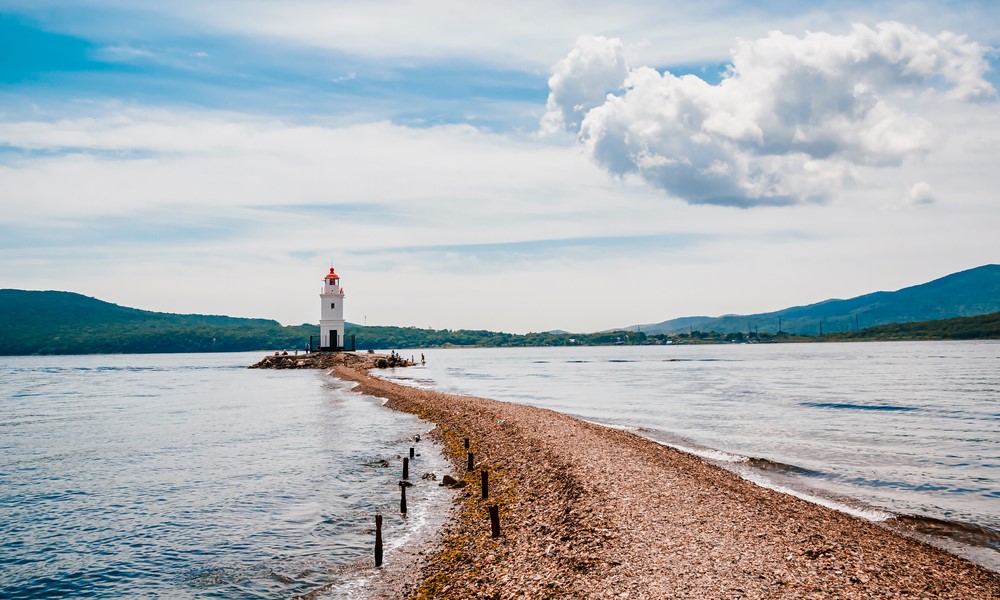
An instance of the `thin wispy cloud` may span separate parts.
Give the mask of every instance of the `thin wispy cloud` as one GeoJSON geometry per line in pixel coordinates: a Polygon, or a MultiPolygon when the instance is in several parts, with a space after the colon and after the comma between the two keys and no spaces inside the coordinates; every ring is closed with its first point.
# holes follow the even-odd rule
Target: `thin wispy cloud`
{"type": "Polygon", "coordinates": [[[110,46],[99,48],[93,52],[95,59],[102,61],[115,62],[132,62],[152,59],[155,57],[154,53],[148,50],[125,45],[119,46],[110,46]]]}

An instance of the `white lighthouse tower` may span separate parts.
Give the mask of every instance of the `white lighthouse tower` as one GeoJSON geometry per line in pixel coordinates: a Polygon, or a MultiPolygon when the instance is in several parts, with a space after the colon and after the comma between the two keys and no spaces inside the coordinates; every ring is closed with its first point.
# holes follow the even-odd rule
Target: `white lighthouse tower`
{"type": "Polygon", "coordinates": [[[321,306],[320,331],[321,345],[320,350],[342,350],[344,346],[344,336],[345,326],[343,302],[346,295],[340,285],[340,278],[332,266],[324,279],[324,284],[320,294],[321,306]]]}

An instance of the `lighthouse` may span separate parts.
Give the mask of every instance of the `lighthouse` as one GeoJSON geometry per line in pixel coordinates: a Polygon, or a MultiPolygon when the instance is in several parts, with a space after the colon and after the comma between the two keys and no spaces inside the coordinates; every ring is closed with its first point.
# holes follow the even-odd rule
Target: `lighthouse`
{"type": "Polygon", "coordinates": [[[345,325],[343,304],[345,296],[344,290],[340,285],[340,278],[332,266],[324,278],[324,283],[320,295],[321,304],[320,331],[321,340],[320,349],[329,351],[342,350],[344,346],[344,335],[345,325]]]}

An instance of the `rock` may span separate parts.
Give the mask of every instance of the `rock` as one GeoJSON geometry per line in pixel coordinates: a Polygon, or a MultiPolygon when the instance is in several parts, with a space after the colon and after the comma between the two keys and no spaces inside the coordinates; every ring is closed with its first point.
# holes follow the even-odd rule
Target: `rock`
{"type": "Polygon", "coordinates": [[[433,473],[424,473],[421,478],[424,480],[432,480],[432,481],[437,479],[435,474],[433,473]]]}
{"type": "Polygon", "coordinates": [[[440,486],[445,486],[455,488],[459,488],[464,487],[464,483],[453,478],[449,475],[445,475],[442,479],[440,486]]]}
{"type": "Polygon", "coordinates": [[[315,352],[310,354],[296,355],[267,355],[260,361],[248,368],[261,368],[274,369],[295,368],[328,369],[340,365],[350,365],[365,369],[374,367],[378,361],[381,368],[411,366],[405,361],[397,360],[387,356],[363,354],[352,352],[315,352]]]}

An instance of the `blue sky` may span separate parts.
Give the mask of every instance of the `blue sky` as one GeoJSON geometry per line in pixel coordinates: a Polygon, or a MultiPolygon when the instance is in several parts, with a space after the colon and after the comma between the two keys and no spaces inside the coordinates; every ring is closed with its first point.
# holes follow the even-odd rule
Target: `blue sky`
{"type": "MultiPolygon", "coordinates": [[[[153,31],[153,37],[138,36],[123,23],[121,32],[96,31],[90,37],[74,16],[82,13],[78,10],[56,15],[0,14],[0,83],[4,84],[7,109],[15,112],[30,107],[48,111],[66,111],[66,102],[85,98],[92,102],[103,100],[134,103],[173,104],[268,114],[296,120],[385,119],[418,127],[478,120],[492,129],[535,128],[538,108],[546,99],[546,74],[479,64],[460,57],[425,58],[418,61],[379,61],[337,50],[320,49],[280,40],[259,42],[232,34],[193,36],[175,30],[153,31]]],[[[106,15],[110,21],[120,17],[113,12],[106,15]]],[[[82,21],[100,21],[92,15],[82,21]]]]}
{"type": "Polygon", "coordinates": [[[866,2],[754,4],[719,1],[675,4],[521,3],[479,7],[457,2],[204,1],[0,0],[0,287],[69,290],[144,309],[276,318],[286,323],[316,321],[316,289],[331,260],[345,279],[348,320],[427,327],[589,331],[696,314],[754,312],[918,283],[1000,259],[995,237],[1000,215],[990,175],[1000,160],[1000,114],[996,97],[1000,10],[993,2],[866,2]]]}

